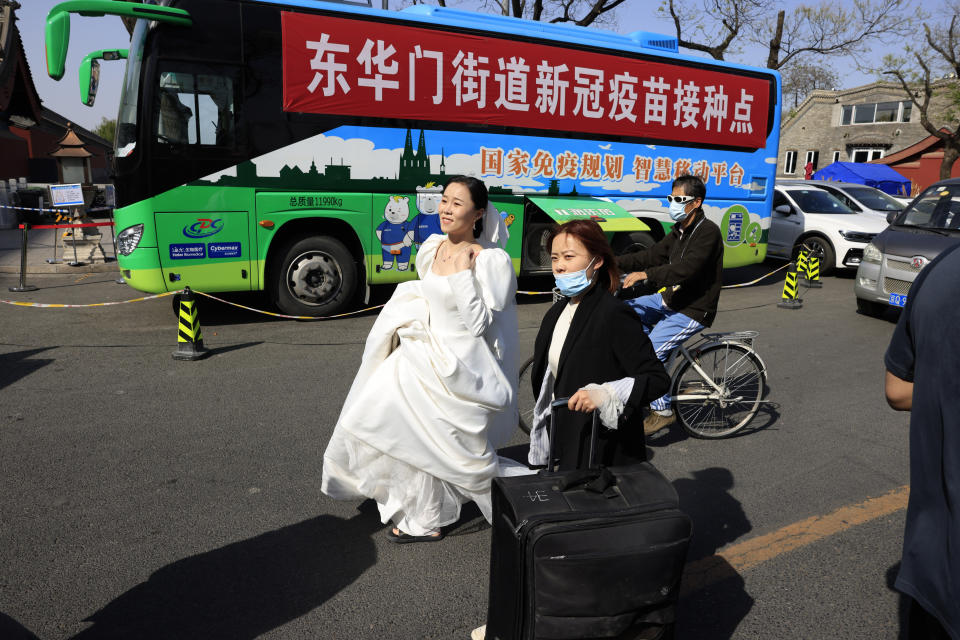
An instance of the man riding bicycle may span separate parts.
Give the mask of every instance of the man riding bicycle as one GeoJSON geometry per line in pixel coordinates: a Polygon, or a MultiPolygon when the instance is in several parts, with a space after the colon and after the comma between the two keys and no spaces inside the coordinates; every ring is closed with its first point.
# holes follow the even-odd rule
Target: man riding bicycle
{"type": "MultiPolygon", "coordinates": [[[[664,238],[648,249],[630,253],[617,257],[618,265],[627,274],[622,285],[624,289],[645,280],[649,288],[660,292],[625,300],[640,316],[659,359],[664,363],[675,348],[703,328],[711,326],[716,314],[721,285],[723,250],[722,236],[718,226],[706,218],[702,208],[707,188],[699,176],[684,175],[675,179],[672,185],[672,194],[668,197],[670,216],[676,224],[664,238]]],[[[657,432],[675,421],[668,393],[650,404],[651,413],[644,421],[644,431],[647,435],[657,432]]]]}

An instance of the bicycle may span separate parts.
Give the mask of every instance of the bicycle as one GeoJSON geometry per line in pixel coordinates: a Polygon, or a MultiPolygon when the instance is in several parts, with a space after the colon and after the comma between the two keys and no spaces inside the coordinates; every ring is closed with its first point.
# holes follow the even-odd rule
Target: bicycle
{"type": "MultiPolygon", "coordinates": [[[[682,344],[676,348],[664,367],[671,373],[670,399],[678,421],[687,433],[696,438],[717,439],[731,436],[746,427],[758,412],[766,387],[766,367],[753,345],[759,334],[755,331],[700,333],[689,346],[682,344]]],[[[522,430],[528,434],[532,426],[533,410],[536,399],[533,395],[531,383],[533,356],[520,366],[518,398],[520,411],[519,422],[522,430]]]]}

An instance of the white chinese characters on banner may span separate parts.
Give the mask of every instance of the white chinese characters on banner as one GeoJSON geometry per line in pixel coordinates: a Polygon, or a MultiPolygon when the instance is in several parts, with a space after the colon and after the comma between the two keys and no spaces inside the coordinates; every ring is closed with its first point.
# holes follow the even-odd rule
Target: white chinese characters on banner
{"type": "Polygon", "coordinates": [[[645,97],[645,107],[644,122],[666,125],[667,111],[667,96],[665,92],[669,89],[669,85],[665,83],[663,77],[657,77],[651,76],[650,79],[643,82],[643,87],[647,89],[645,97]]]}
{"type": "Polygon", "coordinates": [[[734,113],[734,120],[729,131],[737,133],[752,133],[753,129],[750,119],[751,117],[751,105],[753,100],[753,96],[747,93],[745,89],[741,89],[741,96],[739,101],[735,104],[734,113]]]}
{"type": "MultiPolygon", "coordinates": [[[[574,115],[588,131],[625,120],[638,125],[644,134],[670,139],[686,129],[682,137],[689,140],[696,130],[736,136],[750,136],[762,129],[762,120],[754,124],[753,115],[765,113],[766,102],[756,100],[758,87],[744,88],[748,80],[713,72],[670,69],[667,62],[657,64],[645,78],[613,65],[569,66],[547,56],[534,58],[518,54],[496,58],[483,54],[480,46],[470,49],[444,48],[441,41],[425,46],[371,33],[369,37],[339,38],[324,32],[316,39],[299,40],[310,53],[308,74],[299,74],[298,86],[335,104],[354,89],[365,88],[369,93],[354,91],[350,98],[383,104],[405,88],[408,103],[429,102],[453,113],[504,111],[516,112],[515,126],[538,127],[538,122],[520,114],[557,116],[569,120],[559,128],[578,129],[569,118],[574,115]]],[[[570,173],[575,163],[580,173],[596,174],[592,161],[581,158],[565,158],[563,169],[570,173]]],[[[636,61],[624,59],[625,67],[636,61]]]]}
{"type": "Polygon", "coordinates": [[[357,79],[358,86],[374,87],[374,99],[378,102],[383,102],[383,89],[399,89],[399,80],[385,80],[384,75],[394,76],[398,74],[399,66],[396,60],[388,61],[396,53],[396,49],[391,45],[384,46],[384,41],[378,39],[375,44],[372,40],[367,39],[361,52],[357,57],[357,61],[362,65],[364,74],[368,77],[361,77],[357,79]],[[376,45],[376,54],[372,53],[376,45]],[[373,67],[376,67],[376,73],[373,73],[373,67]]]}
{"type": "Polygon", "coordinates": [[[602,118],[604,110],[600,103],[604,82],[604,74],[603,70],[575,67],[574,72],[575,83],[574,90],[576,97],[576,103],[572,114],[592,118],[602,118]]]}
{"type": "Polygon", "coordinates": [[[343,72],[347,71],[347,65],[343,62],[338,63],[335,59],[335,53],[349,53],[349,45],[330,43],[329,34],[323,33],[319,41],[306,41],[306,48],[314,50],[315,54],[310,63],[310,67],[315,73],[307,88],[310,93],[314,93],[322,81],[326,80],[323,90],[323,95],[327,97],[332,96],[338,85],[344,94],[349,93],[350,89],[343,72]]]}
{"type": "Polygon", "coordinates": [[[723,85],[716,87],[711,85],[705,88],[706,95],[704,98],[705,107],[703,111],[703,118],[706,124],[706,130],[711,131],[711,123],[715,123],[715,131],[722,131],[723,121],[727,118],[728,112],[728,98],[723,89],[723,85]]]}
{"type": "Polygon", "coordinates": [[[525,62],[523,58],[511,57],[507,62],[502,57],[498,59],[499,69],[507,73],[496,73],[494,77],[499,87],[499,96],[494,104],[498,108],[503,108],[516,111],[526,111],[530,108],[527,99],[527,76],[530,68],[525,62]]]}
{"type": "Polygon", "coordinates": [[[487,79],[490,73],[489,69],[480,67],[488,64],[489,60],[486,56],[477,56],[472,52],[465,53],[460,50],[451,64],[456,68],[452,81],[456,90],[456,105],[460,106],[471,101],[476,102],[477,109],[483,109],[486,105],[486,99],[487,79]]]}
{"type": "Polygon", "coordinates": [[[414,51],[409,54],[409,99],[412,103],[417,100],[416,91],[417,84],[416,77],[416,72],[417,66],[416,61],[424,58],[434,60],[435,64],[435,83],[434,94],[432,98],[433,104],[437,105],[442,103],[443,99],[443,52],[422,49],[420,45],[416,45],[414,51]]]}
{"type": "Polygon", "coordinates": [[[568,67],[564,64],[552,66],[544,59],[537,67],[537,95],[535,107],[540,113],[548,113],[561,116],[565,115],[565,96],[570,82],[560,77],[568,71],[568,67]]]}
{"type": "Polygon", "coordinates": [[[626,119],[636,123],[636,115],[634,111],[637,99],[636,91],[638,78],[627,73],[615,75],[610,82],[610,89],[609,98],[610,104],[609,117],[617,121],[626,119]]]}
{"type": "Polygon", "coordinates": [[[692,82],[688,82],[685,86],[682,79],[677,81],[677,85],[674,90],[675,100],[675,117],[673,123],[674,126],[689,127],[697,128],[699,124],[699,86],[692,82]]]}

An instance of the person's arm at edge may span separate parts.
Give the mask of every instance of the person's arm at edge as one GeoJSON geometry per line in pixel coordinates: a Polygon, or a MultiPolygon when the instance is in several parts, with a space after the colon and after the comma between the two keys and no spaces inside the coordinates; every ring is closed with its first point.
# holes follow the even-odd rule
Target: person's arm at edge
{"type": "Polygon", "coordinates": [[[913,382],[901,379],[887,369],[885,381],[885,393],[886,399],[890,407],[898,411],[910,411],[912,408],[913,382]]]}

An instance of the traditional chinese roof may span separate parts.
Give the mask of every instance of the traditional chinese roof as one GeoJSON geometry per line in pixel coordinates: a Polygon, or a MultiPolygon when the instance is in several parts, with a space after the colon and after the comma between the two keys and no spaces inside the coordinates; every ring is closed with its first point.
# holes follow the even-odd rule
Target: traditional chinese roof
{"type": "Polygon", "coordinates": [[[94,156],[91,152],[87,151],[83,142],[72,129],[72,123],[68,122],[66,131],[64,135],[58,142],[59,148],[49,154],[53,157],[77,157],[82,158],[94,156]]]}

